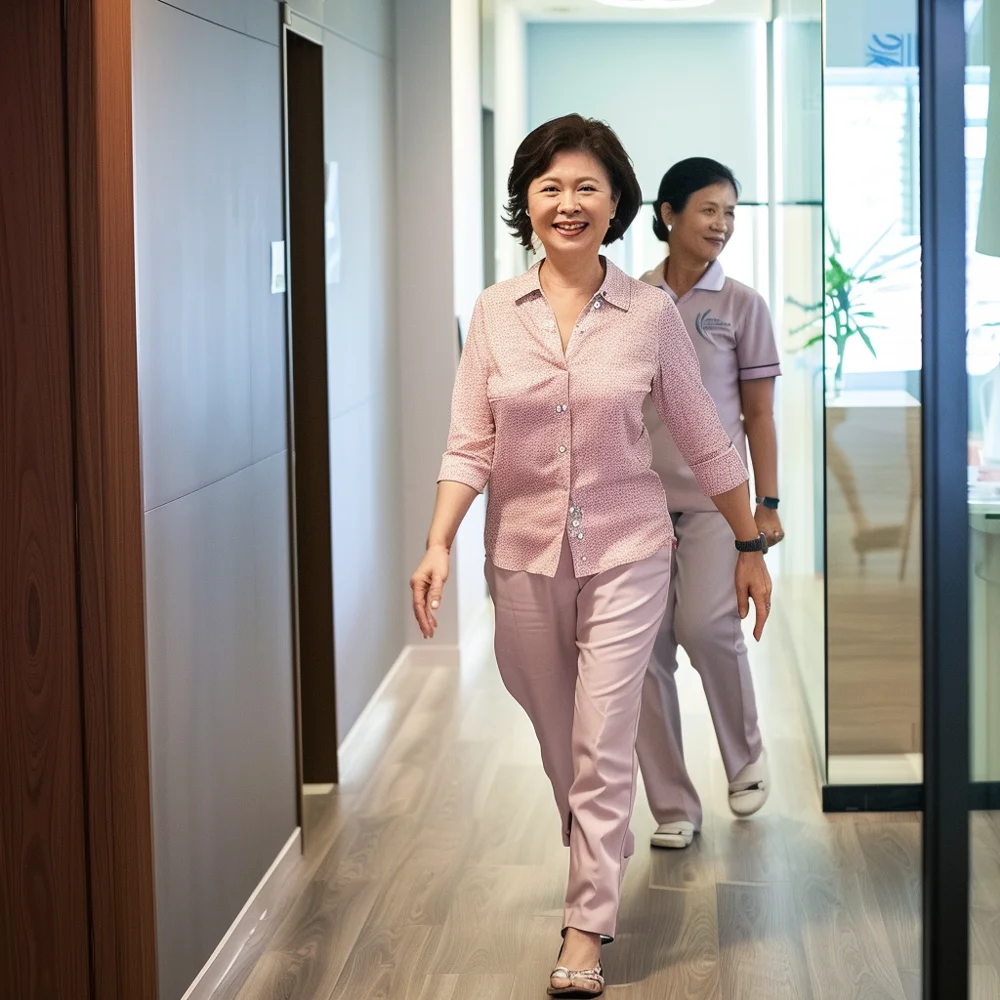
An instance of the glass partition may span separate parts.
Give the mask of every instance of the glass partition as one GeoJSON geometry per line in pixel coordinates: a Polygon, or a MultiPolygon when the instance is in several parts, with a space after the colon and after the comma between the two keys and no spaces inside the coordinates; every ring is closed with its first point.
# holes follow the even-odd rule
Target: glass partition
{"type": "Polygon", "coordinates": [[[970,554],[970,643],[972,808],[970,872],[972,880],[970,926],[971,996],[1000,997],[1000,815],[1000,645],[1000,374],[1000,91],[1000,4],[995,0],[966,0],[967,58],[965,89],[965,138],[967,201],[967,367],[969,392],[968,503],[970,554]]]}
{"type": "Polygon", "coordinates": [[[777,384],[776,399],[779,440],[781,515],[786,538],[768,556],[775,582],[781,638],[791,654],[813,736],[817,762],[824,769],[826,725],[823,454],[823,345],[805,332],[818,316],[813,306],[822,300],[823,258],[822,227],[822,51],[821,6],[817,0],[779,4],[770,27],[770,207],[769,298],[781,355],[782,375],[777,384]]]}
{"type": "Polygon", "coordinates": [[[921,410],[920,406],[921,316],[919,188],[919,122],[915,0],[889,6],[860,4],[855,0],[828,0],[824,95],[825,260],[821,307],[801,333],[823,341],[825,394],[828,711],[828,783],[866,786],[916,784],[922,781],[921,706],[921,410]]]}

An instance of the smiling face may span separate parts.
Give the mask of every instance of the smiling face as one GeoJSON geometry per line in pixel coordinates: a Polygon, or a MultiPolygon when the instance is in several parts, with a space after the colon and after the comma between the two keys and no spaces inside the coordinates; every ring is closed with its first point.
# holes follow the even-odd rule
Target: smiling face
{"type": "Polygon", "coordinates": [[[670,227],[670,250],[672,255],[680,253],[706,264],[713,262],[718,257],[733,235],[737,200],[737,193],[728,182],[723,181],[698,190],[691,195],[682,212],[674,212],[670,205],[665,203],[661,211],[664,223],[670,227]]]}
{"type": "Polygon", "coordinates": [[[534,232],[545,248],[547,255],[566,254],[596,255],[606,235],[618,201],[607,173],[601,162],[589,154],[581,151],[566,151],[556,154],[544,173],[532,181],[528,190],[528,211],[534,232]]]}

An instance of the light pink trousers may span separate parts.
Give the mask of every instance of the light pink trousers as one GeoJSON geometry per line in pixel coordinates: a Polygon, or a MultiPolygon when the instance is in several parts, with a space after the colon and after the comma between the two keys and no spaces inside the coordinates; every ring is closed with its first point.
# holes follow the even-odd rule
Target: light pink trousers
{"type": "Polygon", "coordinates": [[[643,683],[654,639],[666,606],[672,555],[670,546],[644,560],[576,579],[568,544],[566,540],[555,577],[498,569],[488,559],[485,571],[495,606],[495,650],[504,684],[529,715],[539,741],[544,769],[551,781],[571,859],[563,926],[614,938],[625,860],[633,853],[634,840],[629,828],[635,798],[637,767],[635,748],[643,683]]]}
{"type": "Polygon", "coordinates": [[[734,577],[737,555],[731,530],[720,513],[698,512],[681,514],[675,524],[677,545],[666,610],[657,636],[645,681],[637,750],[649,804],[658,824],[686,820],[701,828],[702,805],[685,765],[676,679],[678,645],[684,648],[702,681],[729,781],[747,764],[759,758],[762,744],[748,655],[736,603],[734,577]]]}

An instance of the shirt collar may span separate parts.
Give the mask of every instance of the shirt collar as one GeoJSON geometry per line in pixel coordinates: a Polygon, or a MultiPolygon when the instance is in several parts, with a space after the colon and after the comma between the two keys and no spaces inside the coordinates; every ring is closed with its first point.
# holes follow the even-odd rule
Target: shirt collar
{"type": "MultiPolygon", "coordinates": [[[[688,294],[696,290],[716,292],[722,291],[725,285],[726,277],[720,262],[717,258],[708,267],[702,277],[691,290],[688,294]]],[[[667,284],[664,276],[666,263],[666,259],[655,268],[660,287],[671,295],[676,301],[677,297],[674,291],[667,284]]]]}
{"type": "MultiPolygon", "coordinates": [[[[604,280],[597,294],[607,302],[624,311],[629,309],[631,297],[631,285],[629,277],[613,263],[605,258],[606,271],[604,280]]],[[[527,271],[512,280],[512,290],[515,303],[519,303],[533,293],[541,294],[539,271],[542,261],[538,261],[527,271]]]]}

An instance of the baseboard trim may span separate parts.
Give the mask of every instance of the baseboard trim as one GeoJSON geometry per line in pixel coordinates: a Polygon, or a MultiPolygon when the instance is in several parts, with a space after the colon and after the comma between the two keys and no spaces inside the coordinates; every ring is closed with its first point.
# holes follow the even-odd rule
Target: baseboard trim
{"type": "Polygon", "coordinates": [[[803,675],[804,665],[799,662],[798,652],[792,639],[791,626],[785,606],[779,601],[775,623],[780,631],[780,640],[785,649],[783,667],[794,676],[793,684],[803,729],[810,751],[815,775],[821,786],[826,775],[825,760],[820,735],[816,729],[805,680],[803,675]]]}
{"type": "Polygon", "coordinates": [[[455,644],[443,645],[414,644],[407,647],[408,653],[407,665],[413,667],[459,667],[461,663],[461,648],[455,644]]]}
{"type": "Polygon", "coordinates": [[[494,608],[491,600],[485,596],[482,606],[468,635],[462,643],[460,649],[460,661],[464,664],[476,665],[492,652],[494,633],[494,608]]]}
{"type": "Polygon", "coordinates": [[[923,786],[919,784],[911,785],[827,785],[822,788],[822,805],[824,813],[863,812],[918,812],[923,810],[923,786]]]}
{"type": "Polygon", "coordinates": [[[340,744],[338,750],[340,755],[348,754],[355,739],[364,731],[367,720],[378,704],[383,694],[400,671],[413,667],[450,666],[459,666],[460,662],[459,647],[454,645],[423,645],[411,644],[404,647],[375,690],[340,744]]]}
{"type": "Polygon", "coordinates": [[[1000,810],[1000,781],[976,781],[970,785],[970,809],[974,811],[995,811],[1000,810]]]}
{"type": "Polygon", "coordinates": [[[411,646],[404,646],[392,665],[388,670],[341,742],[338,749],[341,759],[348,753],[354,741],[363,731],[368,718],[384,692],[396,675],[409,661],[411,646]]]}
{"type": "MultiPolygon", "coordinates": [[[[853,812],[922,812],[924,804],[924,790],[922,784],[905,785],[854,785],[824,786],[822,790],[823,812],[828,813],[853,812]]],[[[968,799],[970,811],[987,811],[1000,810],[1000,781],[970,781],[968,799]]]]}
{"type": "Polygon", "coordinates": [[[199,974],[183,996],[181,1000],[208,1000],[217,989],[239,956],[254,927],[271,906],[277,893],[290,873],[301,860],[301,828],[296,828],[249,898],[241,911],[199,974]]]}
{"type": "Polygon", "coordinates": [[[463,660],[486,655],[492,641],[493,613],[492,602],[487,598],[468,638],[461,646],[454,644],[415,643],[404,646],[338,747],[340,755],[349,753],[352,743],[364,729],[368,718],[397,674],[407,668],[443,667],[460,668],[463,660]]]}

